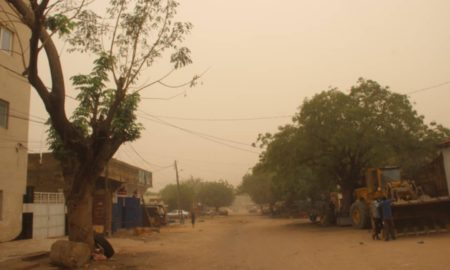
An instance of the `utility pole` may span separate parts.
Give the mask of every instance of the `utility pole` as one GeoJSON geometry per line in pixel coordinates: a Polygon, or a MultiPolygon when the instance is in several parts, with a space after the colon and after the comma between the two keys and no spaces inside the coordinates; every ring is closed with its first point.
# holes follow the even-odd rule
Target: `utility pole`
{"type": "Polygon", "coordinates": [[[180,200],[180,194],[179,177],[177,163],[176,159],[174,162],[174,166],[176,174],[177,190],[177,200],[178,212],[180,219],[180,223],[183,224],[184,224],[184,216],[182,212],[180,200]]]}

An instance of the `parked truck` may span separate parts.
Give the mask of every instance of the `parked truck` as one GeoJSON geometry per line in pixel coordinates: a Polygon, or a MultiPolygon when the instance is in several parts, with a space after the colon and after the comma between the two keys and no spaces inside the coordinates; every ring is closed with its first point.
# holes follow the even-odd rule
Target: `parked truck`
{"type": "Polygon", "coordinates": [[[350,209],[350,217],[353,226],[357,228],[366,228],[370,227],[370,204],[374,199],[385,197],[392,201],[392,211],[397,234],[404,234],[447,230],[449,225],[450,209],[450,197],[448,195],[433,197],[425,193],[421,186],[416,185],[414,181],[401,179],[401,173],[399,167],[390,167],[386,168],[371,168],[366,170],[366,186],[354,190],[355,200],[350,209]]]}

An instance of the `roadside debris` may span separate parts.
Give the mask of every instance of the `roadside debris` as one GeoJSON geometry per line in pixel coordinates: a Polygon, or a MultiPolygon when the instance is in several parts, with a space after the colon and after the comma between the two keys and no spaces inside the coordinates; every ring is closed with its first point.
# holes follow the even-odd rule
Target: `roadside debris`
{"type": "Polygon", "coordinates": [[[96,248],[92,254],[92,259],[95,261],[104,261],[108,259],[103,253],[101,249],[97,248],[96,248]]]}

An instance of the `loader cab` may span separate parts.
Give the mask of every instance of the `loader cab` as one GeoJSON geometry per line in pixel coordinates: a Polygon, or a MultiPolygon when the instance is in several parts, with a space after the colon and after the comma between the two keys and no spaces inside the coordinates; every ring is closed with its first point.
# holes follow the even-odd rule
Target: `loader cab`
{"type": "Polygon", "coordinates": [[[366,182],[368,193],[373,194],[373,197],[381,197],[383,191],[389,183],[396,182],[401,182],[401,171],[399,167],[385,167],[383,168],[373,168],[367,169],[366,174],[366,182]]]}
{"type": "Polygon", "coordinates": [[[393,182],[401,182],[401,173],[400,168],[396,167],[392,167],[388,168],[382,168],[378,170],[380,170],[380,174],[381,186],[382,188],[386,187],[387,184],[393,182]]]}

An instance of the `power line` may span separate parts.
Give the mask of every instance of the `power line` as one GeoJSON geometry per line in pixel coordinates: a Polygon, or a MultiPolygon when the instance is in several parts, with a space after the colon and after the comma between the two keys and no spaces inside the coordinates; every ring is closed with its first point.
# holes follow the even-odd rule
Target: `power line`
{"type": "Polygon", "coordinates": [[[171,155],[161,154],[156,152],[152,152],[152,155],[160,157],[164,159],[173,160],[180,160],[187,163],[193,163],[212,164],[218,164],[232,166],[247,166],[252,165],[247,163],[229,162],[221,161],[203,160],[195,159],[177,156],[171,155]]]}
{"type": "MultiPolygon", "coordinates": [[[[118,150],[124,154],[125,154],[126,158],[127,158],[136,164],[140,163],[141,164],[145,163],[144,164],[156,167],[158,167],[160,168],[156,170],[152,170],[151,169],[152,173],[158,172],[169,167],[172,167],[172,165],[167,166],[163,166],[146,161],[136,150],[131,144],[124,144],[125,146],[129,146],[132,150],[134,152],[135,156],[139,157],[139,158],[141,162],[139,162],[127,152],[125,148],[121,148],[118,150]]],[[[119,154],[119,152],[116,153],[119,154]]]]}
{"type": "Polygon", "coordinates": [[[247,146],[251,146],[250,144],[233,140],[228,139],[215,136],[200,132],[191,130],[178,126],[177,126],[166,121],[162,120],[155,116],[151,116],[148,114],[142,111],[140,111],[146,114],[155,119],[158,121],[162,122],[164,124],[189,133],[197,135],[209,137],[210,138],[232,143],[247,146]]]}
{"type": "Polygon", "coordinates": [[[164,166],[149,162],[142,157],[142,155],[138,153],[134,147],[130,144],[128,144],[133,151],[142,161],[148,165],[157,167],[162,168],[164,168],[164,166]]]}
{"type": "Polygon", "coordinates": [[[448,81],[438,84],[423,88],[416,90],[410,91],[405,93],[405,95],[412,95],[417,93],[426,91],[437,88],[441,87],[445,85],[450,84],[450,81],[448,81]]]}
{"type": "Polygon", "coordinates": [[[24,112],[20,110],[13,108],[10,107],[9,109],[12,111],[16,112],[23,115],[25,117],[33,117],[39,120],[46,121],[48,120],[44,118],[39,116],[24,112]]]}
{"type": "Polygon", "coordinates": [[[153,173],[158,173],[169,168],[172,168],[173,167],[172,163],[171,165],[169,165],[165,167],[163,167],[152,172],[153,173]]]}
{"type": "Polygon", "coordinates": [[[194,131],[180,127],[163,120],[157,118],[153,116],[149,116],[152,118],[143,117],[145,116],[140,116],[141,118],[154,122],[181,130],[192,135],[194,135],[209,141],[232,148],[238,150],[252,153],[261,154],[258,152],[242,148],[222,142],[225,141],[230,142],[236,144],[240,144],[251,147],[249,146],[251,145],[244,143],[235,141],[222,138],[194,131]]]}
{"type": "Polygon", "coordinates": [[[209,121],[224,122],[243,121],[264,120],[277,119],[286,118],[290,118],[294,116],[295,115],[279,115],[275,116],[255,117],[234,118],[189,118],[173,116],[155,115],[152,114],[152,116],[161,118],[178,120],[195,121],[209,121]]]}
{"type": "Polygon", "coordinates": [[[120,147],[119,151],[123,154],[124,154],[125,158],[126,158],[132,162],[132,163],[136,164],[140,164],[140,163],[136,158],[136,157],[131,155],[125,147],[126,144],[123,144],[124,147],[120,147]]]}
{"type": "Polygon", "coordinates": [[[27,121],[40,124],[45,125],[45,122],[40,121],[31,119],[29,117],[25,117],[12,114],[9,114],[9,118],[10,117],[18,119],[27,121]]]}
{"type": "Polygon", "coordinates": [[[163,101],[171,100],[179,96],[184,94],[186,97],[186,90],[184,90],[174,95],[167,97],[163,98],[159,97],[141,97],[141,99],[146,100],[165,100],[163,101]]]}

